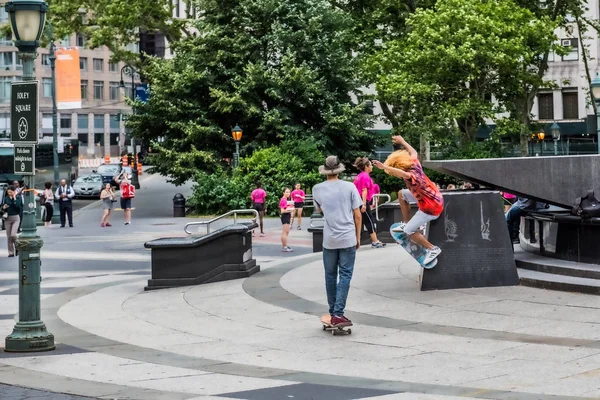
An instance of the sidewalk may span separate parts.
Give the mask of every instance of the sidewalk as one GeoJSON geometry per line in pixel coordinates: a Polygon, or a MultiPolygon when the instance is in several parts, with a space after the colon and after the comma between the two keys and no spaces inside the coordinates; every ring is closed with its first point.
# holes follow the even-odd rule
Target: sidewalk
{"type": "Polygon", "coordinates": [[[159,399],[208,399],[212,398],[263,399],[447,399],[462,398],[542,400],[597,398],[600,392],[599,365],[600,359],[600,297],[517,287],[421,292],[417,289],[419,266],[396,245],[383,249],[364,248],[359,253],[347,307],[355,325],[350,336],[335,336],[323,331],[317,318],[327,311],[320,254],[310,254],[264,264],[261,272],[247,279],[149,292],[142,291],[148,276],[129,274],[90,277],[71,280],[72,288],[52,296],[43,301],[43,318],[59,344],[56,352],[14,355],[0,354],[0,382],[100,398],[159,399]]]}

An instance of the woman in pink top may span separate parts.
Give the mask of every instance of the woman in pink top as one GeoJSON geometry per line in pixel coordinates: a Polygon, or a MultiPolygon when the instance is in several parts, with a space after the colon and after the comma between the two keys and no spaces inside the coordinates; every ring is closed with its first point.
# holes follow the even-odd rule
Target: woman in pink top
{"type": "Polygon", "coordinates": [[[260,237],[265,237],[263,221],[266,210],[266,205],[265,200],[268,194],[262,189],[262,185],[259,183],[257,183],[256,188],[251,194],[251,199],[253,204],[253,208],[259,213],[260,237]]]}
{"type": "Polygon", "coordinates": [[[354,180],[354,183],[363,202],[361,209],[363,223],[370,235],[373,248],[380,248],[385,247],[385,244],[380,242],[377,237],[375,222],[371,213],[372,198],[374,193],[374,183],[369,174],[372,172],[373,168],[372,164],[367,157],[358,157],[353,165],[361,171],[354,180]]]}
{"type": "MultiPolygon", "coordinates": [[[[291,198],[294,203],[294,207],[296,211],[295,213],[298,219],[298,224],[297,229],[301,231],[301,223],[305,197],[305,192],[301,188],[301,184],[297,183],[295,186],[295,190],[291,192],[291,198]]],[[[293,215],[292,217],[291,226],[293,226],[293,215]]]]}
{"type": "Polygon", "coordinates": [[[293,202],[290,201],[290,197],[291,193],[289,188],[285,188],[284,191],[283,196],[280,200],[279,205],[281,213],[282,231],[281,241],[282,243],[282,252],[292,252],[293,250],[287,246],[287,241],[289,233],[291,226],[291,218],[294,212],[293,202]]]}

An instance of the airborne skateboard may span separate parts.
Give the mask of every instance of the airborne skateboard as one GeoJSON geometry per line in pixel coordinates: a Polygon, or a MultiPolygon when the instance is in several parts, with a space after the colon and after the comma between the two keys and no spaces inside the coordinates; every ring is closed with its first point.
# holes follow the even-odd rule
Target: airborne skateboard
{"type": "Polygon", "coordinates": [[[331,316],[328,314],[324,314],[321,318],[322,327],[323,331],[331,331],[332,335],[341,334],[351,334],[352,330],[348,327],[337,327],[331,324],[331,316]]]}
{"type": "Polygon", "coordinates": [[[397,243],[401,245],[423,268],[428,269],[434,268],[437,264],[438,261],[437,258],[427,264],[422,264],[426,256],[426,249],[423,247],[411,241],[409,237],[403,232],[395,232],[392,230],[400,225],[400,223],[394,223],[390,228],[390,233],[397,243]]]}

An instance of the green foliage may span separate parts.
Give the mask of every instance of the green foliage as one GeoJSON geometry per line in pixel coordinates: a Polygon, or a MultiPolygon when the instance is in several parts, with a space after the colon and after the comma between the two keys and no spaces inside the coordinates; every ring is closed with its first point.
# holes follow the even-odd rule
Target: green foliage
{"type": "Polygon", "coordinates": [[[313,185],[322,180],[316,169],[306,169],[305,164],[301,159],[279,147],[271,147],[255,151],[250,157],[241,158],[239,167],[231,172],[220,169],[212,173],[200,172],[196,174],[194,190],[190,202],[199,213],[216,214],[223,213],[233,209],[247,208],[251,206],[250,194],[256,187],[256,183],[260,182],[267,193],[267,210],[269,215],[279,215],[279,209],[278,204],[285,187],[292,189],[296,183],[300,183],[305,191],[310,191],[313,185]]]}
{"type": "Polygon", "coordinates": [[[352,55],[353,40],[349,30],[351,20],[342,12],[334,8],[325,0],[299,0],[292,2],[273,0],[251,0],[231,1],[203,0],[197,3],[205,15],[193,24],[199,33],[174,44],[175,57],[170,60],[151,60],[144,71],[151,84],[149,103],[137,105],[137,112],[127,123],[137,135],[151,141],[163,135],[166,139],[163,144],[153,143],[152,147],[160,152],[155,159],[157,170],[179,181],[199,168],[211,170],[213,163],[231,157],[235,147],[230,135],[232,127],[237,124],[244,130],[241,142],[241,154],[247,155],[258,149],[285,143],[311,149],[312,156],[305,161],[310,165],[323,154],[335,154],[346,160],[373,149],[379,143],[365,130],[370,126],[372,117],[364,113],[364,106],[353,100],[352,96],[361,86],[357,76],[357,61],[352,55]],[[185,163],[183,170],[171,167],[176,154],[198,162],[196,166],[185,163]],[[194,149],[207,153],[189,157],[185,154],[194,149]]]}
{"type": "Polygon", "coordinates": [[[539,79],[536,71],[530,68],[552,45],[556,24],[546,17],[537,17],[530,11],[517,6],[512,0],[504,0],[485,2],[478,0],[438,0],[434,9],[418,10],[407,19],[408,36],[390,42],[387,47],[372,59],[371,69],[377,72],[377,89],[380,97],[394,106],[395,111],[408,126],[426,123],[427,128],[445,126],[450,129],[456,124],[460,129],[462,143],[473,142],[477,128],[483,124],[486,118],[492,118],[499,112],[508,110],[515,88],[539,79]],[[492,95],[498,102],[492,103],[492,95]]]}

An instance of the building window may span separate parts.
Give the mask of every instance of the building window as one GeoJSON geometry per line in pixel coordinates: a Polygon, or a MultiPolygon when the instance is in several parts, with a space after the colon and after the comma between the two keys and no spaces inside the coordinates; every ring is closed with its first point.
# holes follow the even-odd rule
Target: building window
{"type": "Polygon", "coordinates": [[[77,119],[78,117],[78,123],[77,123],[79,132],[80,131],[83,130],[87,132],[88,128],[88,114],[78,114],[77,119]]]}
{"type": "Polygon", "coordinates": [[[70,129],[72,125],[72,121],[71,114],[62,115],[61,113],[60,120],[60,128],[63,129],[70,129]]]}
{"type": "Polygon", "coordinates": [[[94,114],[94,128],[97,129],[104,129],[104,118],[105,120],[104,114],[94,114]]]}
{"type": "Polygon", "coordinates": [[[119,92],[119,82],[110,82],[109,87],[109,92],[110,100],[113,101],[117,101],[120,99],[119,92]]]}
{"type": "Polygon", "coordinates": [[[0,23],[8,23],[9,21],[9,16],[3,4],[0,8],[0,23]]]}
{"type": "Polygon", "coordinates": [[[104,98],[104,82],[102,81],[94,81],[94,99],[99,100],[103,100],[104,98]]]}
{"type": "Polygon", "coordinates": [[[118,72],[118,63],[109,63],[109,71],[112,72],[118,72]]]}
{"type": "Polygon", "coordinates": [[[43,90],[43,97],[50,98],[48,97],[52,97],[52,80],[48,78],[43,78],[42,82],[43,90]]]}
{"type": "Polygon", "coordinates": [[[81,96],[82,100],[84,100],[88,99],[88,81],[86,80],[81,80],[81,96]]]}
{"type": "Polygon", "coordinates": [[[93,67],[94,71],[101,72],[103,71],[103,59],[99,59],[95,58],[93,60],[93,67]]]}
{"type": "Polygon", "coordinates": [[[86,46],[86,39],[84,35],[80,33],[77,33],[76,36],[76,46],[83,48],[87,47],[86,46]]]}
{"type": "Polygon", "coordinates": [[[110,125],[111,131],[119,130],[120,128],[120,118],[119,114],[111,114],[110,117],[110,125]]]}
{"type": "Polygon", "coordinates": [[[49,54],[42,54],[41,59],[41,63],[43,67],[48,68],[50,67],[50,58],[49,54]]]}
{"type": "Polygon", "coordinates": [[[0,102],[6,102],[10,101],[11,91],[11,83],[13,79],[12,77],[0,77],[0,102]]]}
{"type": "Polygon", "coordinates": [[[1,54],[1,59],[0,57],[1,66],[6,68],[9,69],[13,66],[13,52],[4,52],[2,53],[1,54]]]}
{"type": "Polygon", "coordinates": [[[563,100],[563,119],[578,119],[579,116],[578,111],[578,92],[562,92],[563,100]]]}
{"type": "Polygon", "coordinates": [[[561,41],[561,45],[569,50],[568,54],[562,56],[562,60],[565,61],[574,61],[579,59],[579,54],[578,39],[571,38],[569,39],[562,39],[561,41]]]}
{"type": "Polygon", "coordinates": [[[554,120],[553,97],[553,92],[547,93],[538,93],[538,119],[543,120],[554,120]]]}
{"type": "Polygon", "coordinates": [[[80,70],[83,71],[87,71],[88,67],[87,60],[88,59],[84,57],[80,57],[80,70]]]}
{"type": "Polygon", "coordinates": [[[178,18],[180,17],[180,0],[175,0],[175,17],[178,18]]]}

